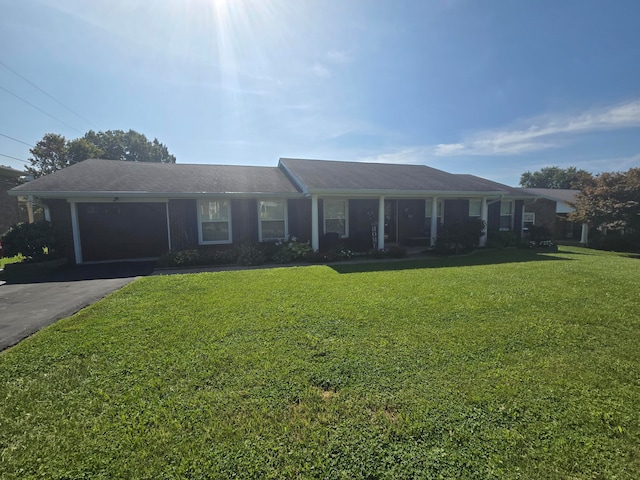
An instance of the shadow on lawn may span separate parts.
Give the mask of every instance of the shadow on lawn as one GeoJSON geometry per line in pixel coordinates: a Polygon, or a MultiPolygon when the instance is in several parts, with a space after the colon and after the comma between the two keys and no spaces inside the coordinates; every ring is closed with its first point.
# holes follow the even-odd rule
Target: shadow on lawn
{"type": "MultiPolygon", "coordinates": [[[[570,259],[553,256],[548,252],[525,250],[494,250],[490,251],[478,251],[465,255],[441,257],[427,256],[410,257],[396,261],[390,260],[348,264],[330,264],[329,267],[341,274],[358,273],[380,271],[409,270],[414,269],[437,268],[501,264],[546,261],[572,261],[570,259]]],[[[560,251],[559,253],[573,253],[560,251]]]]}
{"type": "Polygon", "coordinates": [[[150,275],[153,271],[156,263],[152,261],[140,261],[138,262],[120,262],[97,264],[78,265],[61,267],[51,271],[22,273],[18,272],[9,276],[5,273],[3,279],[9,284],[47,283],[50,282],[71,282],[75,281],[104,279],[125,278],[150,275]]]}

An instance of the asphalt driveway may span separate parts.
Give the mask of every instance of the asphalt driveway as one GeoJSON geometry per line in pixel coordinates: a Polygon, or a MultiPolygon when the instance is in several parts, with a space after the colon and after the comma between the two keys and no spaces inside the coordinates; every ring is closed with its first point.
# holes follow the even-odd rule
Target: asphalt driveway
{"type": "Polygon", "coordinates": [[[0,285],[0,351],[12,346],[46,326],[58,320],[69,316],[129,283],[138,277],[153,273],[153,262],[123,262],[108,264],[74,266],[57,271],[45,277],[31,279],[27,282],[0,285]]]}

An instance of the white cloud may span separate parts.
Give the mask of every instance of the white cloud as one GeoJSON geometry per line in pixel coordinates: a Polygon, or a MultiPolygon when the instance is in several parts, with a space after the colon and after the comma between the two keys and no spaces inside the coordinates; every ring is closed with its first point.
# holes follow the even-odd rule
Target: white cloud
{"type": "Polygon", "coordinates": [[[492,130],[478,132],[458,143],[448,144],[439,144],[434,147],[433,153],[438,156],[477,155],[516,155],[557,147],[564,138],[592,132],[603,131],[634,127],[640,127],[640,99],[599,109],[594,109],[574,116],[560,115],[550,115],[538,117],[525,122],[527,126],[523,128],[492,130]]]}
{"type": "Polygon", "coordinates": [[[327,78],[331,77],[331,72],[328,68],[323,65],[319,63],[314,63],[311,69],[314,75],[315,75],[322,78],[327,78]]]}
{"type": "Polygon", "coordinates": [[[398,164],[424,164],[425,159],[428,155],[424,147],[406,147],[397,151],[368,156],[362,156],[357,160],[363,162],[375,163],[398,164]]]}
{"type": "Polygon", "coordinates": [[[348,52],[340,50],[341,51],[331,51],[327,53],[327,59],[333,63],[340,64],[346,64],[352,62],[352,57],[348,52]]]}

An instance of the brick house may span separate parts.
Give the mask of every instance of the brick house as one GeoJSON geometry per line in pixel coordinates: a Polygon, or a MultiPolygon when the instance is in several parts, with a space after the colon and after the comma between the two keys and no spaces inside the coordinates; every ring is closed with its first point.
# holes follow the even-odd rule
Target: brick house
{"type": "MultiPolygon", "coordinates": [[[[439,227],[480,217],[487,225],[487,232],[510,229],[519,237],[522,233],[524,202],[535,197],[530,193],[471,175],[456,175],[421,165],[404,165],[281,158],[277,167],[143,163],[90,159],[14,188],[10,194],[33,196],[56,230],[65,255],[74,263],[157,257],[167,252],[188,249],[223,249],[243,242],[269,242],[292,236],[308,242],[317,251],[328,238],[340,238],[353,249],[386,248],[395,245],[434,245],[439,227]]],[[[480,245],[488,240],[485,232],[480,245]]]]}
{"type": "Polygon", "coordinates": [[[553,238],[559,241],[579,241],[586,244],[586,225],[569,220],[568,214],[575,211],[571,204],[580,190],[566,189],[524,188],[522,190],[537,197],[524,202],[524,222],[525,230],[528,225],[545,226],[551,233],[553,238]]]}

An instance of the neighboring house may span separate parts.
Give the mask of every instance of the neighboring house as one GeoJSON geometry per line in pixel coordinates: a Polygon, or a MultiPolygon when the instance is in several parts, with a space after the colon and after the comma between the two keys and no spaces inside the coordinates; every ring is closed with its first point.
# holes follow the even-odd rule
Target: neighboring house
{"type": "Polygon", "coordinates": [[[8,190],[12,189],[19,184],[19,178],[26,173],[6,166],[0,166],[0,236],[7,231],[9,227],[21,221],[22,219],[18,199],[7,194],[8,190]]]}
{"type": "MultiPolygon", "coordinates": [[[[15,188],[11,195],[34,196],[57,231],[66,256],[76,263],[158,257],[166,252],[195,248],[219,248],[245,242],[266,242],[291,237],[310,242],[315,251],[326,241],[341,238],[355,249],[384,248],[394,245],[434,245],[439,227],[477,216],[487,222],[488,230],[513,230],[518,237],[522,233],[524,201],[534,197],[530,193],[470,175],[456,175],[424,166],[292,159],[282,158],[277,167],[141,163],[106,160],[87,160],[15,188]]],[[[480,243],[488,241],[486,233],[480,243]]]]}
{"type": "Polygon", "coordinates": [[[575,210],[570,204],[575,201],[576,195],[581,191],[569,189],[525,188],[521,188],[525,192],[538,197],[525,202],[524,224],[526,229],[527,225],[544,226],[550,231],[554,239],[559,241],[568,240],[587,244],[587,226],[570,220],[567,215],[575,210]]]}

